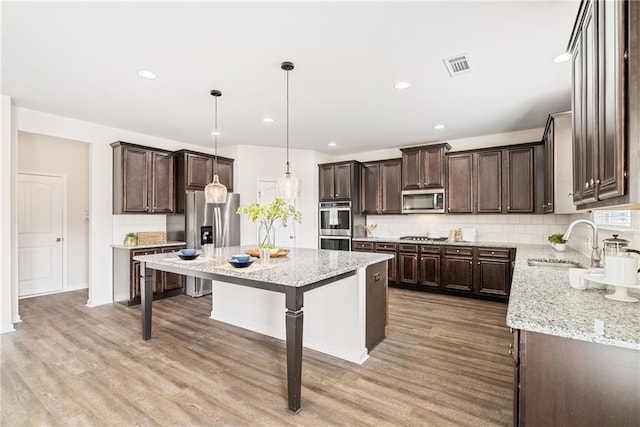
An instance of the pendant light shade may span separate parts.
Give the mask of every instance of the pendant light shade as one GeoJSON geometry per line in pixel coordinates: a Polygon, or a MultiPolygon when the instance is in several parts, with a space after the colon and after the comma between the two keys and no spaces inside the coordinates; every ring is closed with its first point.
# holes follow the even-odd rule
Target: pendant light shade
{"type": "Polygon", "coordinates": [[[290,62],[283,62],[280,68],[286,71],[286,170],[284,174],[276,180],[276,193],[278,197],[286,199],[291,199],[299,197],[301,192],[301,179],[290,172],[289,153],[289,71],[294,70],[294,64],[290,62]]]}
{"type": "Polygon", "coordinates": [[[214,97],[215,102],[214,107],[214,130],[212,133],[214,137],[214,150],[213,181],[205,187],[205,195],[206,203],[219,204],[224,204],[227,200],[227,188],[219,182],[219,178],[217,174],[217,140],[219,133],[218,129],[217,110],[217,105],[218,97],[223,96],[220,90],[211,90],[210,94],[214,97]]]}

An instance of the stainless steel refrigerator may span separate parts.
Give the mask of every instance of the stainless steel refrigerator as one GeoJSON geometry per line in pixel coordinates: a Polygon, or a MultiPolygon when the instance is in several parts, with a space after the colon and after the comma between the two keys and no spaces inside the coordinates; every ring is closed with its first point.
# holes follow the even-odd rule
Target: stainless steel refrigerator
{"type": "MultiPolygon", "coordinates": [[[[226,204],[206,204],[204,191],[187,191],[185,207],[185,238],[188,248],[202,249],[203,244],[213,244],[215,248],[240,245],[240,215],[235,214],[240,204],[240,195],[236,193],[228,193],[226,204]]],[[[187,277],[186,282],[186,294],[195,297],[211,294],[211,281],[199,278],[187,277]]]]}

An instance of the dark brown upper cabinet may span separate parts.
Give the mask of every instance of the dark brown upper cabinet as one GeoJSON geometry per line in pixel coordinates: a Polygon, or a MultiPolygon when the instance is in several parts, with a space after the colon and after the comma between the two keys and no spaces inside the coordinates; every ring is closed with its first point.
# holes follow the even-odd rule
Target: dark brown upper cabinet
{"type": "Polygon", "coordinates": [[[446,157],[447,172],[446,213],[527,213],[542,212],[542,206],[537,210],[534,203],[537,198],[542,199],[544,172],[535,170],[544,168],[544,146],[540,144],[524,144],[471,151],[448,153],[446,157]]]}
{"type": "Polygon", "coordinates": [[[473,166],[473,153],[453,153],[446,156],[446,167],[448,175],[445,197],[447,213],[474,213],[474,197],[473,184],[474,180],[473,175],[474,171],[473,166]]]}
{"type": "Polygon", "coordinates": [[[371,162],[365,162],[362,167],[362,214],[401,214],[401,182],[402,158],[371,162]]]}
{"type": "Polygon", "coordinates": [[[535,209],[534,200],[536,189],[536,185],[534,171],[534,146],[529,147],[506,149],[505,152],[506,177],[504,181],[506,185],[506,195],[507,213],[533,213],[535,209]]]}
{"type": "Polygon", "coordinates": [[[451,148],[449,144],[445,143],[441,144],[434,144],[417,147],[413,147],[401,149],[402,153],[402,190],[409,190],[435,188],[444,188],[445,184],[445,155],[451,148]]]}
{"type": "Polygon", "coordinates": [[[319,201],[350,200],[357,205],[359,204],[360,174],[361,176],[361,163],[353,161],[323,164],[319,164],[319,201]]]}
{"type": "Polygon", "coordinates": [[[640,54],[638,20],[640,6],[633,1],[606,1],[586,0],[581,3],[569,44],[572,54],[573,166],[573,202],[582,208],[600,207],[637,201],[634,196],[630,199],[628,190],[628,172],[638,171],[638,166],[629,161],[629,155],[633,153],[632,144],[638,149],[638,122],[639,86],[638,82],[640,63],[636,55],[640,54]]]}
{"type": "Polygon", "coordinates": [[[233,175],[234,159],[217,156],[217,163],[213,155],[185,150],[181,150],[174,153],[176,173],[176,212],[180,213],[184,212],[184,208],[185,200],[184,195],[185,191],[203,191],[208,184],[212,182],[214,171],[214,164],[217,166],[215,170],[219,177],[220,183],[226,186],[228,192],[233,192],[233,175]]]}
{"type": "Polygon", "coordinates": [[[172,152],[164,151],[118,141],[111,144],[113,151],[113,214],[136,213],[153,213],[166,214],[175,212],[174,161],[172,152]]]}
{"type": "Polygon", "coordinates": [[[502,213],[502,150],[496,151],[488,151],[475,154],[476,178],[476,213],[502,213]]]}

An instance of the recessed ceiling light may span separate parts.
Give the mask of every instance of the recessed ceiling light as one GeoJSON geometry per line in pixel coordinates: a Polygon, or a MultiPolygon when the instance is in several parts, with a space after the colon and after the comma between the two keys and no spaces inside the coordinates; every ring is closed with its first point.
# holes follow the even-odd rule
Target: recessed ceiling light
{"type": "Polygon", "coordinates": [[[334,141],[328,143],[329,148],[330,147],[335,147],[337,146],[336,142],[332,142],[334,141]]]}
{"type": "Polygon", "coordinates": [[[213,131],[212,130],[211,135],[215,136],[219,136],[222,134],[218,131],[213,131]]]}
{"type": "Polygon", "coordinates": [[[571,59],[572,57],[573,56],[569,53],[565,53],[567,52],[564,53],[557,56],[553,59],[553,62],[560,63],[565,62],[571,59]]]}
{"type": "Polygon", "coordinates": [[[433,128],[437,130],[440,130],[445,128],[445,125],[441,124],[435,124],[433,128]]]}
{"type": "Polygon", "coordinates": [[[141,70],[136,73],[141,77],[147,79],[156,79],[157,77],[157,75],[151,71],[147,70],[141,70]]]}
{"type": "Polygon", "coordinates": [[[393,86],[397,89],[405,89],[409,87],[410,85],[410,83],[405,81],[402,81],[397,83],[393,86]]]}
{"type": "Polygon", "coordinates": [[[274,119],[270,117],[264,117],[262,120],[262,122],[267,123],[273,123],[274,121],[274,119]]]}

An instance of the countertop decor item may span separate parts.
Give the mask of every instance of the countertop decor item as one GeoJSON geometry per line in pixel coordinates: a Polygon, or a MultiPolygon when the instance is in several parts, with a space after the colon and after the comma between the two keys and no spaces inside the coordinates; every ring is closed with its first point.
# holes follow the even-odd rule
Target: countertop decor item
{"type": "Polygon", "coordinates": [[[276,180],[276,194],[280,197],[287,199],[292,199],[300,196],[301,188],[301,179],[290,172],[289,153],[289,71],[294,70],[294,64],[291,62],[281,62],[281,69],[286,71],[286,157],[286,172],[276,180]]]}
{"type": "Polygon", "coordinates": [[[136,233],[130,232],[125,236],[125,238],[123,244],[127,246],[136,246],[138,243],[138,238],[136,233]]]}
{"type": "Polygon", "coordinates": [[[250,265],[258,258],[252,257],[247,260],[242,260],[242,261],[232,257],[232,258],[227,259],[227,262],[233,266],[237,268],[245,268],[250,266],[250,265]]]}
{"type": "Polygon", "coordinates": [[[364,226],[365,229],[366,237],[373,237],[374,233],[374,231],[377,227],[377,224],[368,224],[364,226]]]}
{"type": "Polygon", "coordinates": [[[276,220],[279,220],[282,227],[287,228],[289,218],[298,223],[302,223],[302,215],[300,211],[296,210],[294,206],[286,203],[283,198],[275,198],[269,205],[261,206],[256,202],[248,206],[240,206],[237,211],[237,214],[246,214],[252,222],[256,223],[262,229],[261,236],[258,243],[258,247],[266,247],[275,248],[275,231],[274,227],[276,220]]]}
{"type": "MultiPolygon", "coordinates": [[[[281,248],[277,248],[276,252],[270,251],[270,256],[271,258],[275,258],[285,256],[290,252],[289,249],[281,248]]],[[[253,257],[260,257],[260,250],[259,248],[255,248],[253,249],[249,249],[245,251],[245,253],[253,257]]]]}
{"type": "Polygon", "coordinates": [[[557,251],[562,252],[566,250],[566,241],[563,237],[563,233],[557,233],[549,236],[548,237],[549,242],[550,242],[552,247],[557,251]]]}
{"type": "Polygon", "coordinates": [[[166,243],[166,232],[137,232],[137,245],[145,245],[162,244],[166,243]]]}
{"type": "Polygon", "coordinates": [[[220,134],[218,127],[218,121],[217,108],[218,98],[223,94],[218,90],[211,90],[210,93],[215,99],[214,114],[214,129],[211,134],[214,136],[214,152],[213,175],[212,182],[205,187],[205,197],[207,203],[218,204],[224,204],[227,200],[227,188],[219,182],[219,177],[217,174],[217,141],[220,134]]]}

